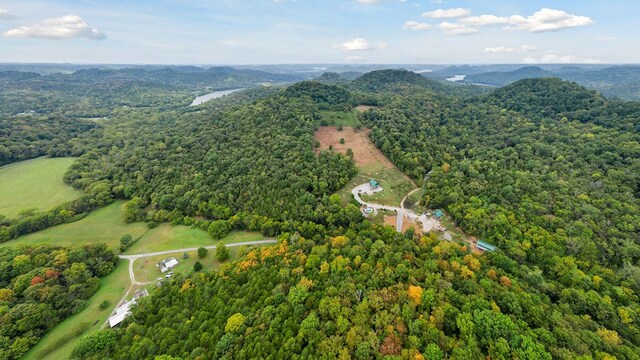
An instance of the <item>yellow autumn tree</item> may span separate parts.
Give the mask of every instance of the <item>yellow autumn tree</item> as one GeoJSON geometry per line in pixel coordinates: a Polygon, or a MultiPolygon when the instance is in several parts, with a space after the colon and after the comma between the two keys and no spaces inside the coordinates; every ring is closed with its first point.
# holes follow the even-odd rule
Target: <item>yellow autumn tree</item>
{"type": "Polygon", "coordinates": [[[617,332],[613,330],[611,330],[604,328],[600,328],[602,329],[597,330],[597,334],[602,338],[604,342],[611,346],[615,347],[619,346],[622,342],[622,341],[617,332]]]}
{"type": "Polygon", "coordinates": [[[241,314],[237,313],[228,318],[225,328],[225,332],[230,333],[236,332],[241,328],[245,321],[245,317],[241,314]]]}
{"type": "Polygon", "coordinates": [[[410,285],[408,291],[408,295],[411,300],[416,306],[421,304],[423,291],[423,288],[419,286],[410,285]]]}

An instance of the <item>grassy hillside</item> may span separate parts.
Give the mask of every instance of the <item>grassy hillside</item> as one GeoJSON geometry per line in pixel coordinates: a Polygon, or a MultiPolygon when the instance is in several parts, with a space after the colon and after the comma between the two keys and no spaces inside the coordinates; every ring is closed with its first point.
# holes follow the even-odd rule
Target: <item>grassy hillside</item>
{"type": "Polygon", "coordinates": [[[4,245],[21,245],[52,244],[64,246],[88,243],[105,243],[111,248],[116,249],[119,245],[120,238],[125,234],[130,234],[134,239],[144,234],[147,229],[146,224],[142,223],[126,224],[123,220],[121,212],[122,201],[118,201],[108,206],[93,212],[86,217],[78,221],[49,228],[42,231],[26,235],[14,240],[9,241],[4,245]]]}
{"type": "Polygon", "coordinates": [[[18,163],[0,168],[0,213],[8,218],[15,218],[21,210],[34,208],[40,210],[46,210],[60,204],[80,197],[82,192],[75,190],[70,186],[64,183],[62,179],[67,168],[74,162],[76,158],[39,158],[18,163]]]}

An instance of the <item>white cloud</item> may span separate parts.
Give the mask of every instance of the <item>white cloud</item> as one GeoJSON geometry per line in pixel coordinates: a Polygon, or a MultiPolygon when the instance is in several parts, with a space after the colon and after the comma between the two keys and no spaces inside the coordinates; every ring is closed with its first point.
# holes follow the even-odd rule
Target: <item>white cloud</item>
{"type": "Polygon", "coordinates": [[[597,36],[596,39],[600,41],[613,41],[617,39],[616,37],[608,36],[597,36]]]}
{"type": "Polygon", "coordinates": [[[532,32],[556,31],[562,29],[589,25],[594,22],[589,17],[573,15],[560,10],[551,9],[547,8],[543,8],[525,19],[527,21],[521,22],[520,18],[515,24],[515,28],[532,32]]]}
{"type": "Polygon", "coordinates": [[[0,7],[0,20],[12,20],[16,18],[15,16],[9,13],[7,9],[0,7]]]}
{"type": "Polygon", "coordinates": [[[413,21],[407,21],[403,26],[403,30],[410,30],[414,31],[425,30],[433,29],[433,25],[426,23],[419,22],[413,21]]]}
{"type": "Polygon", "coordinates": [[[357,51],[368,50],[373,49],[371,45],[366,39],[362,38],[354,38],[356,39],[351,39],[351,40],[341,44],[335,45],[332,47],[337,48],[346,51],[357,51]]]}
{"type": "Polygon", "coordinates": [[[455,18],[467,16],[471,13],[469,9],[461,8],[453,8],[449,9],[439,9],[423,13],[423,16],[426,17],[437,19],[455,18]]]}
{"type": "Polygon", "coordinates": [[[472,26],[485,26],[501,24],[508,25],[504,28],[510,30],[522,30],[532,32],[537,32],[554,31],[562,29],[589,25],[594,23],[589,17],[574,15],[561,10],[544,8],[527,17],[519,15],[514,15],[506,17],[502,17],[493,15],[484,15],[461,18],[459,22],[472,26]]]}
{"type": "Polygon", "coordinates": [[[526,57],[522,62],[529,64],[578,64],[576,63],[588,64],[601,63],[601,61],[595,59],[587,58],[583,58],[571,55],[559,55],[554,52],[549,52],[538,58],[530,57],[526,57]]]}
{"type": "Polygon", "coordinates": [[[73,14],[69,14],[61,17],[45,19],[40,23],[22,26],[17,28],[11,29],[5,32],[3,36],[10,37],[19,37],[23,38],[30,37],[35,38],[58,39],[63,39],[84,37],[90,39],[98,40],[107,38],[105,34],[100,32],[95,28],[93,28],[79,16],[73,14]]]}
{"type": "Polygon", "coordinates": [[[472,28],[468,27],[464,24],[444,22],[440,24],[439,23],[438,27],[444,35],[448,35],[452,36],[457,35],[469,35],[474,34],[479,32],[479,30],[472,28]]]}
{"type": "Polygon", "coordinates": [[[481,15],[477,16],[467,17],[459,19],[459,22],[469,25],[474,26],[485,26],[499,24],[507,24],[511,23],[516,20],[517,15],[510,17],[501,17],[493,15],[481,15]]]}
{"type": "Polygon", "coordinates": [[[492,47],[488,47],[484,48],[484,52],[491,53],[509,53],[528,52],[533,51],[538,49],[535,45],[523,45],[519,47],[508,47],[502,46],[492,47]]]}

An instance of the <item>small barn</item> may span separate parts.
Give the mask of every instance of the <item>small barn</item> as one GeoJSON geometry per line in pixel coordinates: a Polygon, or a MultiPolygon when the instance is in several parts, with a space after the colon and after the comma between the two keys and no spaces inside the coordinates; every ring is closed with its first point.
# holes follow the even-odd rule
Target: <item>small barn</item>
{"type": "Polygon", "coordinates": [[[496,247],[493,245],[481,240],[480,239],[477,243],[477,248],[483,252],[488,251],[492,252],[496,250],[496,247]]]}
{"type": "Polygon", "coordinates": [[[162,261],[157,264],[157,266],[160,270],[162,274],[176,267],[179,263],[175,258],[170,258],[162,261]]]}
{"type": "Polygon", "coordinates": [[[372,179],[369,182],[370,186],[372,190],[375,189],[379,188],[380,186],[380,185],[376,180],[372,179]]]}
{"type": "Polygon", "coordinates": [[[444,212],[441,210],[439,209],[434,212],[434,217],[439,220],[444,216],[444,212]]]}

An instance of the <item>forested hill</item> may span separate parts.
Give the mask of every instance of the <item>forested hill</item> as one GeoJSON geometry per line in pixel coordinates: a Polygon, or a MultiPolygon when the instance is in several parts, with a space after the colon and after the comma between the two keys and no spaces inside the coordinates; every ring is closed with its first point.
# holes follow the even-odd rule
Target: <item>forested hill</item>
{"type": "Polygon", "coordinates": [[[469,74],[462,82],[469,83],[477,83],[496,86],[504,86],[516,81],[527,78],[538,78],[557,77],[569,81],[573,81],[600,92],[606,96],[630,100],[640,100],[640,66],[626,65],[628,66],[613,66],[595,70],[568,66],[550,70],[545,70],[536,66],[529,66],[509,71],[494,71],[484,72],[476,68],[460,68],[456,74],[469,74]]]}
{"type": "Polygon", "coordinates": [[[308,81],[254,101],[214,109],[188,110],[122,121],[115,130],[102,129],[101,147],[84,154],[65,178],[79,188],[108,190],[111,196],[133,198],[125,207],[130,218],[206,227],[215,236],[236,227],[282,236],[277,247],[255,250],[240,261],[217,272],[177,278],[143,301],[120,329],[98,332],[84,339],[74,351],[74,359],[135,359],[164,355],[182,359],[322,358],[381,359],[639,359],[640,345],[640,135],[638,131],[638,103],[612,101],[578,85],[554,79],[523,80],[489,94],[472,97],[435,92],[409,73],[377,72],[354,81],[358,90],[308,81]],[[465,246],[450,242],[437,242],[435,234],[421,237],[370,223],[353,204],[342,207],[335,192],[356,173],[352,159],[329,152],[314,154],[312,137],[321,109],[335,109],[366,98],[379,100],[380,106],[363,112],[358,120],[371,129],[371,139],[400,169],[418,181],[429,173],[421,203],[430,208],[445,208],[465,232],[498,246],[496,253],[474,254],[465,246]],[[366,89],[404,89],[412,91],[371,91],[366,89]]]}
{"type": "Polygon", "coordinates": [[[352,91],[374,93],[372,94],[390,93],[410,95],[423,94],[428,92],[443,96],[471,96],[481,94],[488,91],[487,87],[472,85],[454,84],[444,81],[437,81],[423,76],[414,72],[401,69],[388,69],[372,71],[361,76],[352,81],[348,86],[352,91]]]}

